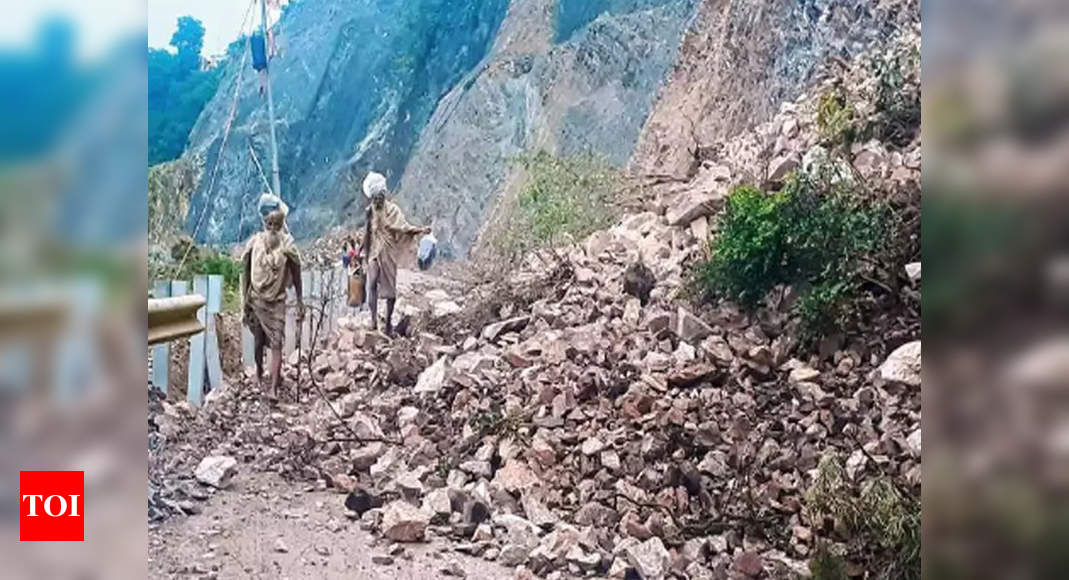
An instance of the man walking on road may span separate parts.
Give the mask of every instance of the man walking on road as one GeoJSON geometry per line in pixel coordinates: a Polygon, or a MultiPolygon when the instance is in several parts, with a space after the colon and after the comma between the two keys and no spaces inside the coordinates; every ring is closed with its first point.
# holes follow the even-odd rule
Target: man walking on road
{"type": "Polygon", "coordinates": [[[265,345],[271,349],[270,383],[276,398],[280,381],[285,322],[286,288],[293,284],[297,300],[297,319],[299,323],[305,317],[302,299],[301,272],[300,257],[293,238],[285,227],[287,208],[276,196],[267,194],[261,197],[259,206],[264,228],[249,240],[242,257],[244,276],[242,286],[244,322],[254,337],[254,351],[257,377],[263,389],[263,361],[265,345]]]}
{"type": "Polygon", "coordinates": [[[412,236],[429,233],[431,228],[409,224],[398,206],[385,198],[388,192],[386,180],[383,175],[373,172],[368,174],[363,183],[364,194],[371,200],[366,216],[365,235],[357,255],[362,256],[367,250],[367,289],[372,329],[378,329],[377,306],[379,297],[386,300],[386,312],[385,331],[388,336],[393,333],[392,316],[396,300],[397,264],[399,254],[412,236]]]}

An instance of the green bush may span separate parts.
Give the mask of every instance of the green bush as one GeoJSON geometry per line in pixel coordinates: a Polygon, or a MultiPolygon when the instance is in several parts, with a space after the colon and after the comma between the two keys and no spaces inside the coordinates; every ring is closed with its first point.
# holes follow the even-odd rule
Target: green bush
{"type": "Polygon", "coordinates": [[[190,280],[197,275],[222,275],[224,282],[223,308],[228,311],[236,310],[240,302],[240,280],[242,273],[242,264],[225,253],[210,249],[194,246],[186,253],[189,242],[179,242],[173,250],[175,255],[170,259],[152,252],[149,257],[149,280],[190,280]],[[181,268],[177,270],[178,264],[182,264],[181,268]],[[185,254],[185,262],[181,261],[185,254]]]}
{"type": "Polygon", "coordinates": [[[825,544],[820,544],[809,563],[809,568],[813,580],[847,580],[849,577],[847,573],[845,563],[842,558],[830,552],[825,544]]]}
{"type": "Polygon", "coordinates": [[[868,202],[855,194],[849,182],[831,178],[823,172],[794,174],[780,193],[766,193],[751,186],[738,186],[729,196],[718,236],[712,241],[709,258],[697,265],[697,281],[706,297],[723,296],[750,308],[756,307],[771,289],[780,284],[790,284],[805,292],[795,307],[804,334],[815,335],[826,333],[841,325],[847,317],[860,262],[879,247],[886,225],[886,211],[882,205],[868,202]]]}
{"type": "Polygon", "coordinates": [[[212,253],[206,256],[200,257],[189,265],[189,274],[200,275],[222,275],[224,280],[224,288],[223,305],[225,311],[236,311],[240,304],[240,280],[242,273],[242,264],[225,253],[212,253]]]}
{"type": "Polygon", "coordinates": [[[553,246],[568,238],[578,240],[597,230],[611,226],[615,217],[612,201],[620,183],[617,170],[592,153],[563,157],[542,151],[514,158],[524,171],[526,178],[521,189],[493,239],[492,244],[497,252],[514,256],[536,248],[553,246]]]}
{"type": "Polygon", "coordinates": [[[851,313],[850,300],[856,288],[852,282],[839,280],[835,282],[824,282],[812,288],[800,297],[794,306],[793,312],[798,318],[802,340],[812,340],[831,333],[846,326],[851,313]]]}
{"type": "MultiPolygon", "coordinates": [[[[806,493],[804,513],[812,524],[828,520],[835,522],[835,530],[845,536],[856,554],[876,554],[867,567],[881,569],[878,577],[905,580],[920,578],[921,565],[920,550],[921,505],[918,497],[902,491],[886,476],[880,476],[858,485],[849,482],[842,466],[838,460],[830,456],[822,459],[818,467],[818,475],[806,493]]],[[[818,551],[811,562],[811,567],[834,567],[833,563],[818,551]]],[[[834,569],[829,569],[829,577],[834,577],[834,569]]]]}
{"type": "Polygon", "coordinates": [[[745,185],[734,188],[727,201],[727,210],[722,218],[720,234],[712,243],[711,260],[699,266],[699,279],[710,295],[726,295],[748,307],[756,306],[768,291],[787,276],[785,260],[787,236],[782,218],[787,198],[785,194],[768,194],[752,186],[745,185]]]}
{"type": "Polygon", "coordinates": [[[870,63],[870,67],[877,80],[875,95],[875,113],[868,121],[864,131],[868,137],[888,142],[901,147],[908,145],[919,129],[921,120],[921,94],[919,74],[920,68],[920,52],[915,48],[910,51],[879,56],[870,63]]]}
{"type": "Polygon", "coordinates": [[[819,135],[823,143],[833,148],[841,147],[847,150],[856,136],[855,117],[854,113],[843,90],[839,87],[835,87],[822,93],[818,102],[817,119],[817,126],[819,135]]]}

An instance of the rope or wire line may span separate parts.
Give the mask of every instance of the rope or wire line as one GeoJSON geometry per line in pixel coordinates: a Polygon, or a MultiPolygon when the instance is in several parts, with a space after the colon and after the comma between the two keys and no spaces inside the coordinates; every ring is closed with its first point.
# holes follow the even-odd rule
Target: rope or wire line
{"type": "Polygon", "coordinates": [[[258,173],[264,185],[266,191],[273,193],[272,189],[267,180],[266,176],[255,152],[251,138],[249,138],[248,147],[253,161],[258,171],[258,173]]]}
{"type": "MultiPolygon", "coordinates": [[[[210,201],[223,152],[225,148],[236,114],[239,95],[250,43],[249,37],[246,33],[246,45],[243,51],[234,88],[232,100],[227,119],[224,125],[224,130],[213,166],[205,196],[210,201]]],[[[175,278],[181,271],[195,244],[190,244],[186,249],[179,263],[170,277],[175,278]]],[[[194,241],[202,225],[210,207],[210,203],[205,205],[192,233],[192,237],[194,241]]],[[[255,0],[250,0],[248,5],[239,30],[245,35],[246,25],[255,0]]]]}

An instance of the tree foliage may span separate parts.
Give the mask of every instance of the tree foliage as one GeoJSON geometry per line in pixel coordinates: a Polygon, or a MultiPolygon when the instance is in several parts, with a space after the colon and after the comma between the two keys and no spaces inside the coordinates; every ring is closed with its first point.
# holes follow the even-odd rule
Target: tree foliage
{"type": "Polygon", "coordinates": [[[169,42],[176,52],[160,49],[148,49],[148,157],[150,165],[178,158],[185,148],[189,134],[206,103],[215,93],[219,80],[219,69],[201,70],[200,63],[203,44],[204,28],[198,20],[188,16],[184,16],[178,19],[176,30],[169,42]]]}

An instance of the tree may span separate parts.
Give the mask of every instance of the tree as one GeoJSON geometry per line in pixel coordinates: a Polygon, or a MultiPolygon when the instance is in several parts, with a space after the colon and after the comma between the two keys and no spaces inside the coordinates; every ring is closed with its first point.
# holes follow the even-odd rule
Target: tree
{"type": "Polygon", "coordinates": [[[204,29],[200,22],[188,15],[178,19],[177,28],[170,41],[177,53],[161,49],[148,49],[148,140],[150,165],[180,157],[185,148],[189,134],[205,105],[215,93],[219,81],[220,69],[201,71],[199,65],[203,41],[204,29]]]}
{"type": "Polygon", "coordinates": [[[205,29],[200,21],[190,16],[181,16],[177,22],[177,27],[169,42],[177,50],[178,74],[182,77],[191,72],[199,69],[203,40],[205,29]]]}

